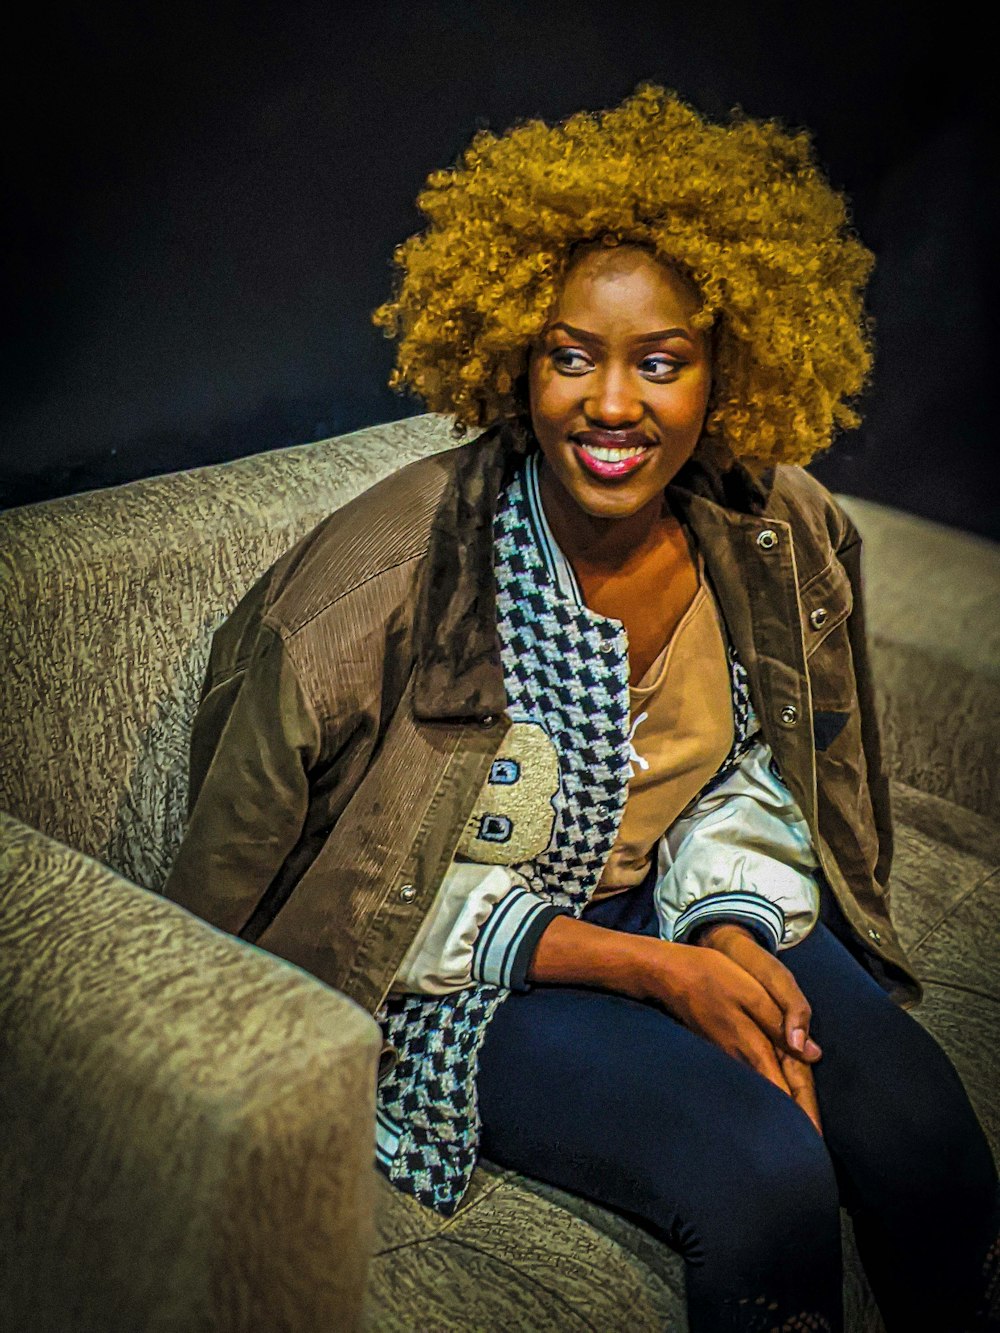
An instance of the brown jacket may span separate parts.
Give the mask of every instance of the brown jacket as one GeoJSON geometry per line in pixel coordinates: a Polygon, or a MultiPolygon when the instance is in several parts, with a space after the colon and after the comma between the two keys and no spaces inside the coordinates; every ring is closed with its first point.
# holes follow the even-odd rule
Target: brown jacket
{"type": "MultiPolygon", "coordinates": [[[[375,1012],[434,898],[507,728],[496,619],[492,528],[497,499],[513,454],[504,427],[494,427],[469,444],[410,464],[325,519],[262,575],[215,634],[192,737],[188,828],[164,893],[213,923],[292,961],[375,1012]]],[[[888,788],[876,723],[861,604],[860,537],[848,517],[821,485],[799,468],[779,467],[760,480],[704,443],[668,489],[671,506],[696,537],[735,648],[748,671],[752,701],[782,774],[808,822],[823,869],[875,977],[904,1006],[918,1002],[922,992],[889,921],[887,888],[892,846],[888,788]]]]}

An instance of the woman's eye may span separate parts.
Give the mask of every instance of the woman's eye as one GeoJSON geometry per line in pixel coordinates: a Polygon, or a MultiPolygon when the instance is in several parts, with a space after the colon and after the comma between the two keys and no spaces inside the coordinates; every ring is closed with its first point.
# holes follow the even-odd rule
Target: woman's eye
{"type": "Polygon", "coordinates": [[[682,363],[675,359],[661,354],[644,358],[640,364],[643,369],[644,373],[654,376],[659,379],[665,378],[679,369],[682,363]]]}
{"type": "Polygon", "coordinates": [[[566,348],[555,348],[552,353],[552,359],[555,366],[560,370],[564,370],[573,373],[578,373],[587,369],[590,363],[588,358],[578,350],[566,348]]]}

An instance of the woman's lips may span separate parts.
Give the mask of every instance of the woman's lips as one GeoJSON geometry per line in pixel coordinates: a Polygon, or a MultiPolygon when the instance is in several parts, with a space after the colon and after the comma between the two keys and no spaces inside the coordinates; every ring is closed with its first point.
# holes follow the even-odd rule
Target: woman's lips
{"type": "Polygon", "coordinates": [[[586,471],[601,479],[617,479],[628,475],[641,465],[651,450],[651,446],[605,447],[584,444],[579,441],[574,441],[574,449],[579,460],[586,471]]]}

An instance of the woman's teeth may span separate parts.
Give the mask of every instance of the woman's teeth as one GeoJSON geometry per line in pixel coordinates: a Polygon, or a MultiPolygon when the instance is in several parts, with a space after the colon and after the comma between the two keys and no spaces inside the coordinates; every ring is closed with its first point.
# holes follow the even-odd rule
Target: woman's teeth
{"type": "Polygon", "coordinates": [[[646,451],[647,446],[638,446],[625,448],[585,446],[586,452],[599,461],[606,462],[617,462],[624,461],[638,456],[646,451]]]}

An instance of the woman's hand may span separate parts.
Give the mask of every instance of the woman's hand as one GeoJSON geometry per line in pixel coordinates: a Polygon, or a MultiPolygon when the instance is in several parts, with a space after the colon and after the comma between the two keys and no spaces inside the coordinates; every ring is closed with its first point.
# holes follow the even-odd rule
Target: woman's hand
{"type": "Polygon", "coordinates": [[[822,1135],[822,1130],[812,1071],[808,1064],[820,1058],[822,1050],[808,1032],[812,1010],[790,971],[776,958],[760,945],[749,931],[733,923],[721,923],[703,930],[698,936],[697,945],[716,950],[743,968],[762,985],[783,1012],[783,1043],[775,1046],[775,1054],[782,1076],[783,1089],[804,1109],[822,1135]]]}
{"type": "Polygon", "coordinates": [[[760,983],[783,1012],[783,1044],[789,1052],[809,1061],[817,1060],[821,1053],[820,1047],[809,1035],[811,1007],[788,968],[758,942],[750,931],[735,923],[723,922],[704,929],[697,935],[697,945],[717,950],[739,965],[760,983]]]}
{"type": "Polygon", "coordinates": [[[800,1105],[820,1131],[818,1110],[808,1061],[819,1058],[819,1047],[806,1036],[801,1053],[786,1037],[787,1019],[808,1031],[809,1007],[789,972],[739,927],[734,927],[773,967],[769,968],[749,950],[736,946],[739,962],[727,956],[719,944],[732,949],[732,942],[712,931],[712,947],[697,947],[608,929],[567,916],[557,916],[547,925],[538,942],[528,975],[531,982],[593,985],[643,1000],[656,1002],[692,1030],[762,1074],[800,1105]],[[789,977],[790,988],[775,969],[789,977]],[[751,968],[761,972],[766,981],[761,981],[751,968]]]}

